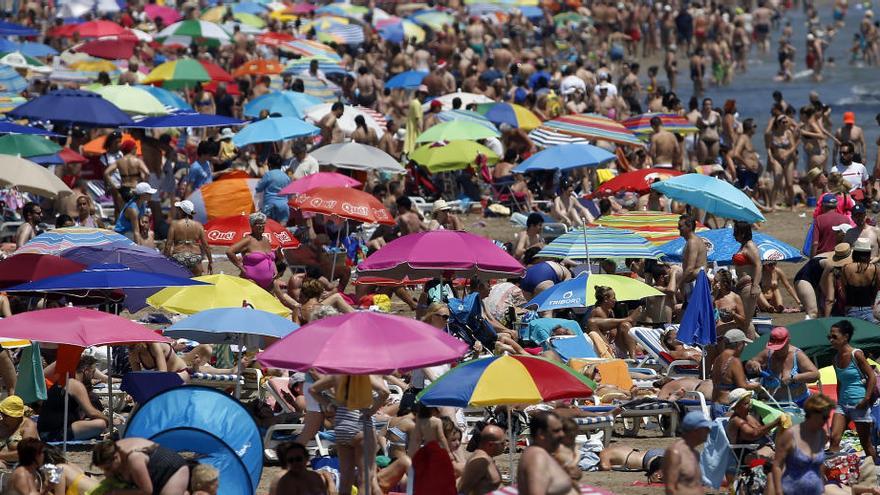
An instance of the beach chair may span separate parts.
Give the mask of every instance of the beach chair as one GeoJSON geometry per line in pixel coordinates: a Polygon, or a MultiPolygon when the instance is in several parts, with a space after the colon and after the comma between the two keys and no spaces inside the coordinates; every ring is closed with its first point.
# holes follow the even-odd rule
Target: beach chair
{"type": "Polygon", "coordinates": [[[624,432],[624,436],[633,437],[637,436],[642,426],[643,421],[651,419],[656,420],[664,436],[669,437],[675,436],[679,421],[679,407],[673,402],[650,398],[642,398],[622,403],[607,405],[581,406],[585,410],[598,413],[608,412],[619,406],[625,410],[618,416],[622,421],[624,432]]]}
{"type": "Polygon", "coordinates": [[[746,466],[745,461],[749,452],[753,452],[759,448],[759,444],[730,444],[726,431],[728,417],[715,418],[708,439],[700,455],[700,463],[704,484],[716,489],[720,488],[732,466],[734,467],[734,479],[732,484],[725,493],[748,495],[745,485],[739,475],[746,466]]]}
{"type": "Polygon", "coordinates": [[[602,440],[604,446],[608,446],[612,437],[615,421],[615,417],[609,414],[600,416],[588,417],[576,417],[572,418],[578,426],[578,434],[590,435],[595,432],[600,431],[604,434],[602,440]]]}
{"type": "Polygon", "coordinates": [[[486,350],[492,350],[497,339],[497,333],[482,316],[482,309],[478,293],[472,293],[462,298],[450,298],[448,304],[450,315],[448,322],[447,331],[454,336],[462,340],[472,347],[478,340],[486,350]]]}
{"type": "MultiPolygon", "coordinates": [[[[692,360],[674,360],[662,346],[661,341],[663,329],[659,328],[643,327],[633,327],[629,330],[631,335],[647,353],[647,355],[656,360],[662,374],[670,377],[683,376],[694,376],[699,374],[699,367],[700,363],[692,360]]],[[[645,363],[639,363],[640,366],[645,363]]]]}

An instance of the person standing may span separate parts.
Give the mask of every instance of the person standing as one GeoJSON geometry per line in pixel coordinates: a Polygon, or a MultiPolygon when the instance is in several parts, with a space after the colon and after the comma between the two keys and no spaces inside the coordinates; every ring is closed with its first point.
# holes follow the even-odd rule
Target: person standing
{"type": "Polygon", "coordinates": [[[320,119],[317,126],[320,128],[321,146],[331,144],[342,143],[344,138],[343,132],[339,124],[338,120],[344,113],[344,105],[338,101],[332,104],[330,112],[320,119]]]}
{"type": "Polygon", "coordinates": [[[294,159],[290,165],[293,170],[292,177],[294,181],[319,172],[319,164],[317,160],[309,154],[307,152],[305,143],[299,141],[293,144],[293,150],[294,159]]]}
{"type": "Polygon", "coordinates": [[[531,416],[529,426],[531,434],[531,444],[522,455],[517,471],[517,485],[520,495],[543,495],[547,494],[574,495],[578,493],[565,470],[551,455],[559,446],[564,436],[563,425],[558,415],[552,412],[540,411],[531,416]]]}
{"type": "MultiPolygon", "coordinates": [[[[678,225],[679,233],[685,240],[685,245],[682,254],[682,262],[681,273],[677,281],[677,287],[673,287],[680,293],[684,301],[688,298],[692,284],[695,280],[701,268],[706,266],[707,262],[707,249],[706,245],[702,239],[696,235],[696,220],[692,217],[683,214],[679,219],[678,225]]],[[[670,283],[675,282],[675,277],[671,277],[670,283]]]]}
{"type": "Polygon", "coordinates": [[[428,94],[428,89],[426,85],[420,85],[417,90],[414,97],[410,101],[406,117],[405,138],[403,152],[408,155],[412,153],[418,145],[416,139],[422,131],[423,119],[423,114],[421,102],[428,94]]]}
{"type": "Polygon", "coordinates": [[[790,335],[788,329],[784,327],[776,327],[771,332],[767,347],[756,356],[746,363],[746,369],[757,374],[765,370],[769,375],[761,381],[778,401],[793,401],[801,407],[810,396],[807,384],[815,382],[820,377],[816,367],[807,355],[798,348],[790,344],[790,335]]]}
{"type": "Polygon", "coordinates": [[[261,211],[268,217],[278,222],[283,226],[287,225],[290,211],[287,200],[287,196],[281,195],[280,191],[292,181],[289,176],[281,170],[282,162],[281,156],[277,154],[271,154],[267,160],[269,169],[258,182],[255,189],[257,193],[263,193],[263,205],[261,211]]]}
{"type": "MultiPolygon", "coordinates": [[[[866,157],[866,148],[863,129],[855,124],[855,116],[854,112],[844,112],[843,117],[843,125],[835,132],[835,148],[840,146],[836,143],[843,143],[848,142],[853,144],[855,153],[860,156],[861,160],[864,161],[866,157]]],[[[839,150],[835,149],[836,153],[839,150]]]]}
{"type": "Polygon", "coordinates": [[[700,454],[695,450],[707,440],[712,423],[699,411],[692,411],[685,416],[681,425],[681,437],[665,450],[663,461],[663,478],[665,483],[666,495],[680,495],[703,494],[702,473],[700,465],[700,454]]]}
{"type": "Polygon", "coordinates": [[[501,486],[502,478],[499,470],[494,460],[495,457],[503,453],[505,445],[505,431],[496,425],[486,425],[478,434],[479,441],[478,446],[465,465],[463,474],[458,482],[458,492],[465,495],[484,495],[496,490],[501,486]]]}
{"type": "Polygon", "coordinates": [[[776,439],[776,446],[771,475],[768,480],[769,493],[776,495],[821,495],[824,491],[823,468],[825,457],[824,450],[826,439],[824,426],[835,407],[834,401],[822,394],[809,397],[804,404],[805,418],[802,423],[782,432],[776,439]]]}
{"type": "Polygon", "coordinates": [[[874,401],[876,382],[874,371],[861,350],[852,347],[851,342],[855,329],[848,320],[841,320],[831,326],[828,339],[835,352],[833,366],[837,380],[838,404],[834,411],[831,433],[830,449],[833,453],[839,451],[842,436],[849,422],[853,422],[865,453],[877,462],[877,456],[871,433],[873,420],[870,409],[874,401]]]}
{"type": "Polygon", "coordinates": [[[142,237],[139,227],[141,218],[147,214],[147,208],[146,203],[157,190],[152,188],[147,182],[140,182],[135,186],[133,196],[123,207],[114,228],[114,231],[125,236],[133,241],[138,245],[142,245],[145,241],[142,237]]]}
{"type": "Polygon", "coordinates": [[[750,338],[756,338],[756,334],[751,324],[761,292],[761,284],[763,276],[761,257],[757,246],[752,239],[752,229],[750,223],[742,221],[736,221],[733,230],[734,239],[741,244],[741,248],[732,258],[734,264],[739,272],[738,291],[742,299],[745,320],[743,329],[750,338]]]}
{"type": "Polygon", "coordinates": [[[671,169],[676,168],[680,169],[679,158],[681,154],[681,147],[675,135],[662,127],[662,119],[658,116],[653,116],[650,121],[652,132],[650,139],[650,155],[654,167],[671,169]]]}
{"type": "Polygon", "coordinates": [[[863,164],[854,161],[854,145],[850,142],[844,142],[839,145],[839,160],[838,164],[833,166],[831,171],[840,173],[845,180],[849,187],[849,191],[851,194],[855,191],[866,187],[870,177],[866,168],[863,164]]]}
{"type": "Polygon", "coordinates": [[[838,212],[838,199],[837,195],[831,194],[825,194],[821,200],[822,213],[815,218],[813,229],[813,237],[810,256],[813,257],[819,254],[833,251],[838,243],[837,233],[833,228],[843,224],[852,225],[851,219],[847,216],[838,212]]]}
{"type": "Polygon", "coordinates": [[[203,275],[202,262],[207,257],[209,274],[213,272],[213,264],[210,249],[207,243],[204,228],[201,223],[193,219],[194,205],[190,200],[183,200],[173,204],[179,213],[179,219],[173,221],[169,228],[164,250],[165,256],[169,257],[190,271],[195,276],[203,275]]]}

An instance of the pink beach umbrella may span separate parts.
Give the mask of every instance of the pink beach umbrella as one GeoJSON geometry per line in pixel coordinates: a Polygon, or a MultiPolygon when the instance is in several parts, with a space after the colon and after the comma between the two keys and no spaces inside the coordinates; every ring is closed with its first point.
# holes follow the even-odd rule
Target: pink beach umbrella
{"type": "Polygon", "coordinates": [[[320,172],[295,180],[281,190],[279,194],[286,195],[301,194],[313,189],[321,187],[340,187],[357,188],[363,185],[361,182],[348,176],[334,172],[320,172]]]}
{"type": "Polygon", "coordinates": [[[406,235],[390,242],[359,264],[357,269],[359,274],[396,279],[429,277],[433,278],[476,277],[484,280],[496,278],[519,277],[525,272],[523,265],[490,240],[467,232],[440,230],[406,235]]]}
{"type": "Polygon", "coordinates": [[[84,348],[92,346],[130,344],[145,342],[168,342],[169,340],[148,328],[121,317],[96,310],[72,307],[63,307],[22,313],[0,320],[0,337],[23,339],[41,342],[70,345],[84,348]]]}
{"type": "Polygon", "coordinates": [[[322,373],[349,374],[388,374],[397,370],[404,371],[452,362],[464,355],[468,348],[465,343],[429,325],[410,318],[373,312],[356,312],[326,318],[307,324],[271,345],[256,357],[259,362],[269,367],[293,370],[313,369],[322,373]]]}
{"type": "Polygon", "coordinates": [[[177,10],[171,7],[163,6],[155,4],[149,4],[145,6],[144,10],[146,14],[151,20],[155,20],[157,18],[161,18],[165,27],[180,20],[182,16],[177,10]]]}

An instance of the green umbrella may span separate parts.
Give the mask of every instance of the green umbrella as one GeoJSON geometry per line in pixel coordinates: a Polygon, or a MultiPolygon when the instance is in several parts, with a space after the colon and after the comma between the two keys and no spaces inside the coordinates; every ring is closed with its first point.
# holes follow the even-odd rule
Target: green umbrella
{"type": "Polygon", "coordinates": [[[476,140],[492,137],[500,137],[499,133],[483,125],[473,122],[465,120],[454,120],[434,125],[417,137],[416,142],[421,143],[429,143],[441,141],[476,140]]]}
{"type": "Polygon", "coordinates": [[[15,155],[23,157],[29,157],[47,155],[52,155],[61,151],[62,147],[50,140],[44,137],[34,135],[14,134],[8,134],[0,138],[0,154],[7,155],[15,155]]]}
{"type": "Polygon", "coordinates": [[[496,163],[499,159],[498,155],[488,148],[473,141],[453,141],[448,143],[440,142],[423,145],[413,151],[409,158],[424,166],[433,173],[457,170],[463,169],[474,163],[478,153],[486,156],[490,164],[496,163]]]}
{"type": "MultiPolygon", "coordinates": [[[[850,344],[869,353],[880,351],[880,326],[860,319],[839,317],[829,317],[802,321],[787,326],[790,334],[790,343],[801,350],[816,363],[819,368],[832,364],[832,360],[835,352],[827,340],[827,336],[832,325],[843,320],[849,321],[853,325],[855,332],[850,344]]],[[[745,361],[754,357],[766,348],[769,337],[769,332],[746,347],[742,355],[742,360],[745,361]]]]}

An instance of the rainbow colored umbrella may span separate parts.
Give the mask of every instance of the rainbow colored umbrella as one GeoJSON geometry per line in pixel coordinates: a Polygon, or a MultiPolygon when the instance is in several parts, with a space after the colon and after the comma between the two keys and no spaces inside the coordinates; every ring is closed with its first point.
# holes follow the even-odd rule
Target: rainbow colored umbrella
{"type": "Polygon", "coordinates": [[[496,125],[506,124],[516,128],[521,128],[527,131],[537,128],[541,125],[541,120],[532,112],[526,108],[516,104],[506,103],[479,104],[476,111],[484,116],[496,125]]]}
{"type": "Polygon", "coordinates": [[[193,87],[198,83],[211,81],[211,77],[203,65],[194,59],[181,59],[167,62],[166,62],[153,69],[142,82],[145,84],[161,83],[164,88],[171,89],[177,89],[193,87]]]}
{"type": "Polygon", "coordinates": [[[626,145],[644,146],[643,142],[631,131],[618,122],[603,116],[595,114],[583,114],[562,116],[544,123],[538,128],[557,132],[571,136],[591,140],[601,140],[626,145]]]}
{"type": "MultiPolygon", "coordinates": [[[[604,215],[593,221],[595,225],[612,228],[629,230],[642,237],[655,246],[659,246],[676,239],[680,237],[678,230],[679,215],[652,211],[632,211],[619,214],[604,215]]],[[[697,225],[697,233],[708,229],[701,224],[697,225]]]]}
{"type": "Polygon", "coordinates": [[[551,258],[566,258],[577,259],[622,257],[629,258],[644,258],[659,259],[663,254],[658,248],[650,243],[643,237],[631,231],[620,229],[603,227],[587,228],[585,235],[583,226],[570,231],[558,237],[541,249],[537,256],[551,258]],[[585,244],[589,247],[588,253],[585,244]]]}
{"type": "Polygon", "coordinates": [[[673,133],[683,135],[697,133],[698,131],[697,127],[689,122],[686,117],[674,114],[654,113],[649,113],[636,116],[628,119],[622,122],[625,127],[641,137],[647,138],[653,131],[650,122],[655,116],[660,118],[664,129],[673,133]]]}

